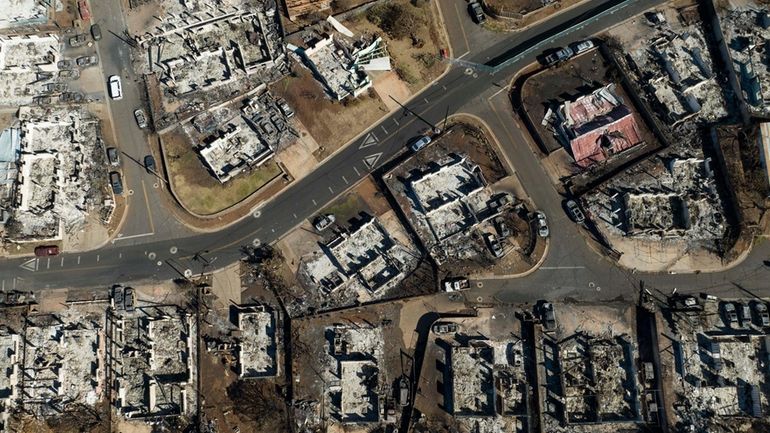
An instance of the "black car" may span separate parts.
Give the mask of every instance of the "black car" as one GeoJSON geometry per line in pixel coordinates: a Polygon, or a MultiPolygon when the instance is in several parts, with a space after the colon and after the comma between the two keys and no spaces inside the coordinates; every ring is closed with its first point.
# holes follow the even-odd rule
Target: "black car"
{"type": "Polygon", "coordinates": [[[151,173],[155,173],[156,171],[156,166],[154,158],[152,155],[146,155],[144,158],[144,166],[147,171],[151,173]]]}
{"type": "Polygon", "coordinates": [[[120,155],[117,149],[113,147],[110,147],[106,149],[106,150],[109,162],[111,165],[116,166],[120,165],[120,155]]]}
{"type": "Polygon", "coordinates": [[[95,41],[99,41],[102,37],[102,35],[100,27],[98,24],[93,24],[90,29],[91,33],[92,36],[95,41]]]}
{"type": "Polygon", "coordinates": [[[110,172],[109,176],[111,185],[114,193],[117,195],[122,195],[123,191],[122,179],[120,173],[116,172],[110,172]]]}
{"type": "Polygon", "coordinates": [[[476,1],[472,1],[468,6],[468,11],[474,22],[478,24],[485,22],[486,18],[482,7],[480,3],[476,1]]]}

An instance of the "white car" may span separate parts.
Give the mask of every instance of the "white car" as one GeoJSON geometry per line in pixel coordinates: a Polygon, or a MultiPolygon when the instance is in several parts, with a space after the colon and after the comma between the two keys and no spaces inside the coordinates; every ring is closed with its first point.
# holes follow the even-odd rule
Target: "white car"
{"type": "Polygon", "coordinates": [[[578,43],[574,46],[573,50],[575,54],[579,54],[587,51],[591,49],[595,46],[592,40],[586,40],[578,43]]]}
{"type": "Polygon", "coordinates": [[[430,144],[432,140],[431,137],[427,136],[422,136],[410,146],[412,151],[417,152],[425,147],[429,144],[430,144]]]}
{"type": "Polygon", "coordinates": [[[119,100],[123,98],[122,91],[122,86],[121,82],[120,77],[115,75],[110,76],[108,81],[110,97],[114,100],[119,100]]]}

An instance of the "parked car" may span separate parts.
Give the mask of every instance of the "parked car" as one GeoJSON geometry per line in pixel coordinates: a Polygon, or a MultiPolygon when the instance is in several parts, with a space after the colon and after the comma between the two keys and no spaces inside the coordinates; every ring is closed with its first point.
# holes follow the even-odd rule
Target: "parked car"
{"type": "Polygon", "coordinates": [[[400,406],[405,407],[409,405],[410,399],[410,386],[409,381],[406,376],[402,376],[398,381],[399,389],[399,402],[400,406]]]}
{"type": "Polygon", "coordinates": [[[473,1],[468,4],[468,11],[471,17],[475,23],[480,24],[484,23],[486,21],[486,17],[482,7],[480,3],[476,1],[473,1]]]}
{"type": "Polygon", "coordinates": [[[154,158],[152,155],[146,155],[144,158],[144,166],[147,171],[151,173],[155,173],[156,171],[156,166],[154,158]]]}
{"type": "Polygon", "coordinates": [[[574,44],[573,49],[575,55],[585,52],[593,48],[594,48],[595,44],[590,40],[585,40],[574,44]]]}
{"type": "Polygon", "coordinates": [[[35,256],[43,257],[46,256],[55,256],[59,254],[59,247],[55,245],[51,245],[47,246],[39,246],[34,249],[35,256]]]}
{"type": "Polygon", "coordinates": [[[120,285],[113,286],[112,301],[112,307],[117,310],[124,310],[124,286],[120,285]]]}
{"type": "Polygon", "coordinates": [[[761,302],[757,302],[755,305],[755,311],[758,319],[758,323],[762,326],[770,326],[770,314],[768,313],[768,309],[765,303],[761,302]]]}
{"type": "Polygon", "coordinates": [[[567,200],[566,205],[567,209],[575,223],[581,224],[585,221],[585,217],[577,202],[573,200],[567,200]]]}
{"type": "Polygon", "coordinates": [[[443,281],[443,288],[445,292],[455,292],[467,290],[470,288],[470,283],[468,279],[459,277],[460,278],[448,278],[443,281]]]}
{"type": "Polygon", "coordinates": [[[75,64],[72,60],[68,59],[64,59],[57,62],[57,68],[60,70],[67,69],[71,69],[75,67],[75,64]]]}
{"type": "Polygon", "coordinates": [[[545,302],[541,304],[540,309],[541,319],[543,326],[545,332],[551,332],[556,330],[557,326],[555,317],[555,313],[553,305],[549,302],[545,302]]]}
{"type": "Polygon", "coordinates": [[[88,41],[88,35],[84,34],[77,34],[77,35],[70,37],[68,41],[70,46],[74,48],[76,48],[85,45],[88,41]]]}
{"type": "Polygon", "coordinates": [[[751,314],[750,307],[748,303],[739,303],[740,310],[741,327],[749,327],[751,323],[751,314]]]}
{"type": "Polygon", "coordinates": [[[456,333],[459,328],[456,323],[444,322],[436,322],[432,327],[432,331],[436,334],[445,334],[456,333]]]}
{"type": "Polygon", "coordinates": [[[76,63],[79,67],[84,68],[92,66],[98,65],[99,59],[97,55],[93,54],[94,55],[83,56],[76,58],[76,63]]]}
{"type": "Polygon", "coordinates": [[[564,47],[555,52],[548,55],[544,58],[544,62],[546,66],[550,66],[567,60],[575,54],[572,49],[568,47],[564,47]]]}
{"type": "Polygon", "coordinates": [[[125,310],[129,312],[134,311],[135,302],[134,289],[130,287],[126,287],[124,293],[124,302],[125,310]]]}
{"type": "Polygon", "coordinates": [[[109,177],[110,181],[113,191],[116,195],[122,195],[123,191],[123,187],[122,180],[120,173],[116,172],[110,172],[109,177]]]}
{"type": "Polygon", "coordinates": [[[429,144],[430,144],[432,140],[431,137],[427,136],[423,136],[418,139],[412,143],[410,147],[413,152],[417,152],[425,147],[429,144]]]}
{"type": "Polygon", "coordinates": [[[336,217],[332,214],[325,214],[317,217],[313,223],[314,226],[317,231],[322,231],[329,227],[336,221],[336,217]]]}
{"type": "Polygon", "coordinates": [[[550,233],[549,228],[547,222],[546,215],[541,211],[535,211],[535,218],[537,226],[538,234],[540,237],[544,238],[548,237],[550,233]]]}
{"type": "Polygon", "coordinates": [[[488,247],[494,256],[499,258],[503,256],[503,250],[502,246],[496,236],[492,234],[487,233],[484,237],[488,247]]]}
{"type": "Polygon", "coordinates": [[[77,69],[60,69],[58,73],[60,79],[75,79],[79,78],[81,72],[77,69]]]}
{"type": "Polygon", "coordinates": [[[725,318],[728,320],[729,324],[733,324],[738,322],[738,319],[735,306],[733,303],[727,302],[723,304],[725,318]]]}
{"type": "Polygon", "coordinates": [[[122,86],[121,82],[120,77],[116,75],[109,76],[109,91],[110,97],[114,100],[118,100],[122,99],[122,86]]]}
{"type": "Polygon", "coordinates": [[[143,110],[141,109],[136,109],[134,112],[134,116],[136,121],[139,128],[143,129],[147,127],[147,121],[146,116],[143,110]]]}
{"type": "Polygon", "coordinates": [[[106,149],[108,160],[111,165],[116,166],[120,165],[120,156],[119,152],[116,148],[112,147],[110,147],[106,149]]]}
{"type": "Polygon", "coordinates": [[[99,25],[100,24],[93,24],[90,29],[91,33],[92,36],[95,41],[99,41],[102,37],[101,29],[99,25]]]}
{"type": "Polygon", "coordinates": [[[493,221],[496,230],[499,237],[506,238],[511,235],[510,229],[505,222],[503,217],[496,217],[493,221]]]}

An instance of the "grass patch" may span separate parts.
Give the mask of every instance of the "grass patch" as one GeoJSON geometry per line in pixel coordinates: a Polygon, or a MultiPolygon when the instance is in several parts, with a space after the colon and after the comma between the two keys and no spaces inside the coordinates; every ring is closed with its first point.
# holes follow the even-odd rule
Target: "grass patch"
{"type": "Polygon", "coordinates": [[[251,195],[273,179],[282,174],[280,167],[272,160],[249,172],[243,173],[222,185],[207,169],[187,140],[186,136],[177,129],[163,137],[164,146],[170,179],[177,197],[184,205],[190,211],[200,215],[210,215],[226,209],[236,204],[251,195]]]}
{"type": "Polygon", "coordinates": [[[325,214],[334,214],[339,224],[344,225],[351,219],[358,217],[361,212],[369,212],[369,209],[367,205],[360,196],[354,193],[349,193],[334,202],[320,213],[325,214]]]}

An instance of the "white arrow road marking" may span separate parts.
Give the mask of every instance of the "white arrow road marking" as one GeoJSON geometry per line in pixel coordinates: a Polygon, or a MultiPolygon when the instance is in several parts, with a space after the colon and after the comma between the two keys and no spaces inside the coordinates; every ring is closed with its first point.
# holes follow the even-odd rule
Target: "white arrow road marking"
{"type": "Polygon", "coordinates": [[[38,265],[38,260],[39,259],[35,258],[27,261],[20,265],[21,268],[29,271],[33,272],[37,271],[38,265]]]}
{"type": "Polygon", "coordinates": [[[373,169],[376,165],[376,164],[382,155],[382,151],[368,156],[363,159],[363,161],[367,166],[369,169],[373,169]]]}
{"type": "Polygon", "coordinates": [[[372,146],[378,144],[378,139],[374,133],[370,131],[367,135],[360,146],[359,145],[359,149],[361,149],[372,146]]]}

